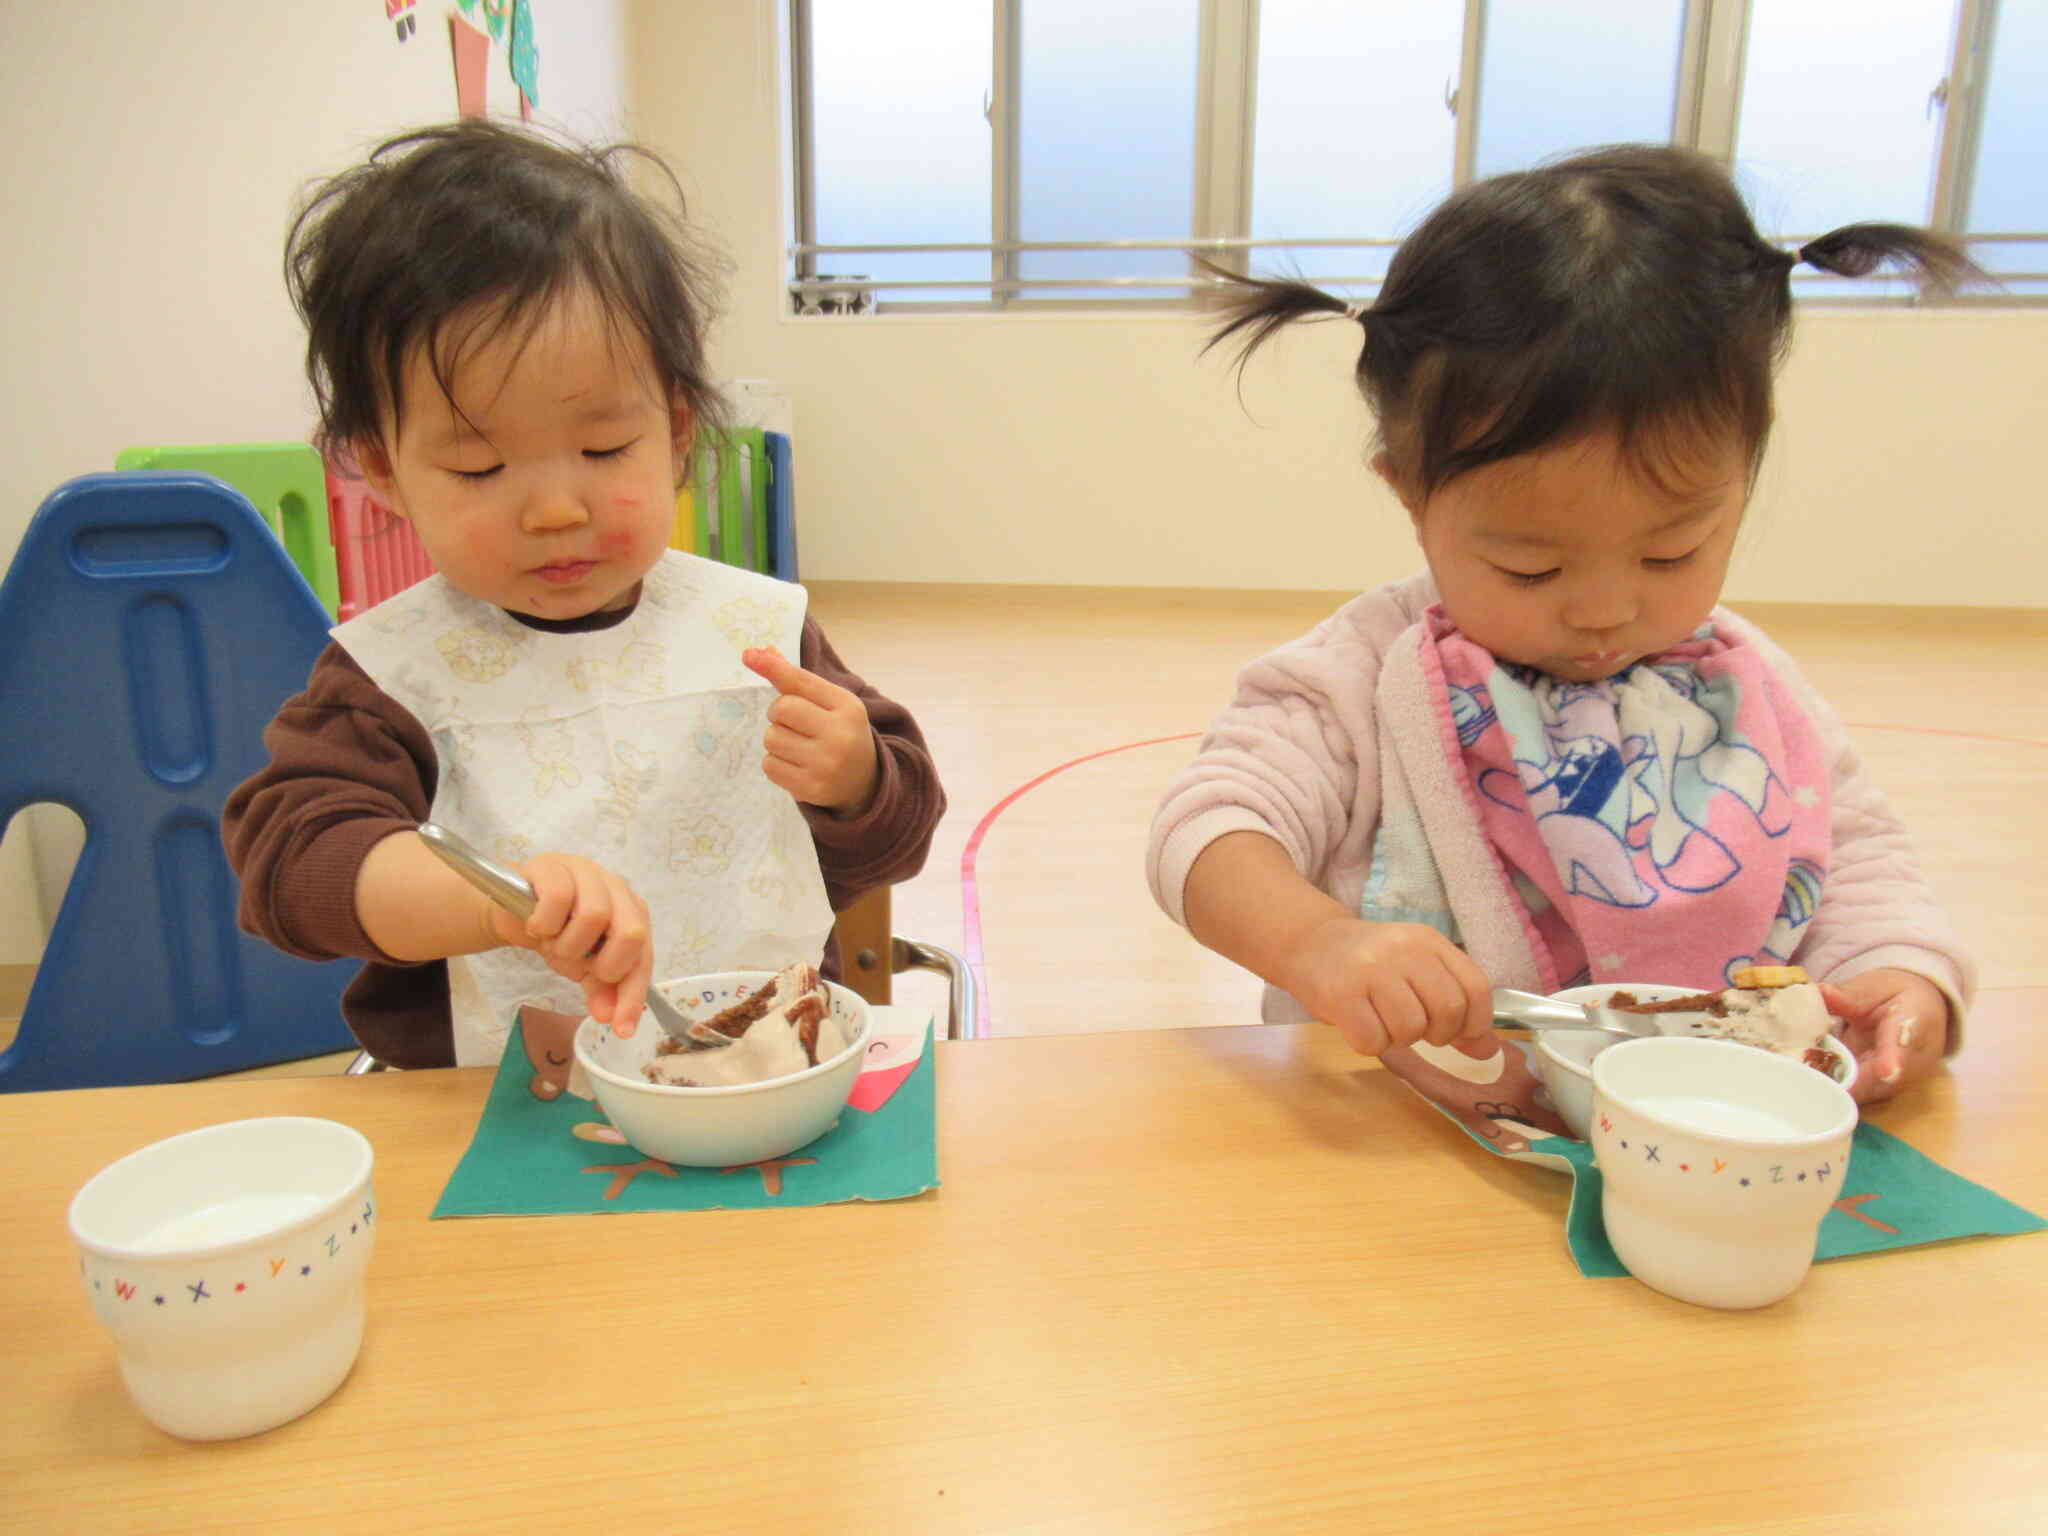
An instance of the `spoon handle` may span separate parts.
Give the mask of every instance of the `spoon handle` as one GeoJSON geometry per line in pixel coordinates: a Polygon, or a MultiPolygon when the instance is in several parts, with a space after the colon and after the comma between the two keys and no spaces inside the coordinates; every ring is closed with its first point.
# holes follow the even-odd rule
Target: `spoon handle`
{"type": "Polygon", "coordinates": [[[432,820],[418,824],[418,833],[426,845],[457,873],[503,908],[522,920],[531,916],[536,904],[536,896],[532,885],[516,872],[479,851],[455,833],[432,820]]]}
{"type": "Polygon", "coordinates": [[[1491,994],[1496,1026],[1534,1030],[1559,1029],[1604,1032],[1626,1036],[1635,1035],[1634,1030],[1594,1016],[1582,1005],[1507,988],[1495,988],[1491,994]]]}

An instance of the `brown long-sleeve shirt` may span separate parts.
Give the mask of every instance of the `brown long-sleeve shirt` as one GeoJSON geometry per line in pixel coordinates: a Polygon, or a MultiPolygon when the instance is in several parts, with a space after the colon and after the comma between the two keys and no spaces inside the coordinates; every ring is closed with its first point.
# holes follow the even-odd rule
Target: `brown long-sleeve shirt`
{"type": "MultiPolygon", "coordinates": [[[[440,771],[433,740],[414,715],[376,686],[337,642],[322,652],[303,691],[285,703],[264,733],[271,763],[233,792],[222,816],[227,857],[241,880],[240,926],[290,954],[317,961],[356,956],[367,963],[343,995],[343,1015],[365,1050],[394,1067],[446,1066],[454,1061],[446,962],[404,963],[381,952],[360,926],[354,896],[358,870],[373,845],[428,818],[440,771]]],[[[836,912],[868,889],[909,879],[921,869],[946,801],[921,732],[907,710],[848,670],[814,620],[805,618],[798,663],[861,698],[875,734],[879,774],[872,803],[860,815],[843,820],[820,808],[803,805],[831,906],[836,912]]],[[[623,612],[563,623],[522,619],[531,629],[559,632],[608,627],[626,617],[623,612]]]]}

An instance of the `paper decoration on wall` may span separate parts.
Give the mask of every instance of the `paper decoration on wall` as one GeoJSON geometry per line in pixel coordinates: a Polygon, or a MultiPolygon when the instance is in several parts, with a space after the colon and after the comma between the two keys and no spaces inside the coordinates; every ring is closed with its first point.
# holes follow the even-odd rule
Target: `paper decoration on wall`
{"type": "MultiPolygon", "coordinates": [[[[518,95],[520,119],[530,121],[538,101],[539,48],[535,32],[532,0],[458,0],[461,12],[450,11],[448,18],[460,116],[485,116],[488,111],[488,72],[493,41],[504,43],[509,70],[518,95]],[[482,27],[464,18],[479,17],[482,27]]],[[[417,0],[386,0],[387,8],[402,5],[408,10],[417,0]]]]}
{"type": "Polygon", "coordinates": [[[387,20],[393,24],[398,42],[404,43],[417,31],[416,0],[385,0],[384,8],[387,20]]]}
{"type": "Polygon", "coordinates": [[[474,15],[481,9],[492,41],[504,42],[507,22],[515,0],[457,0],[464,15],[474,15]]]}
{"type": "Polygon", "coordinates": [[[539,103],[538,82],[539,54],[534,32],[531,0],[512,0],[513,10],[509,50],[509,69],[519,91],[521,120],[530,120],[533,106],[539,103]]]}
{"type": "Polygon", "coordinates": [[[491,42],[487,35],[457,15],[450,14],[448,19],[459,115],[466,118],[486,116],[486,82],[491,42]]]}

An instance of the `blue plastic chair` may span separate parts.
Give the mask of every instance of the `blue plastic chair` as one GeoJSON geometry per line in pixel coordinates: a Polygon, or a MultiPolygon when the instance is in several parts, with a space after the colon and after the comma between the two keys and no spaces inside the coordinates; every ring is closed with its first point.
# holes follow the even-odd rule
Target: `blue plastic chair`
{"type": "Polygon", "coordinates": [[[794,502],[792,443],[787,435],[772,430],[763,433],[769,472],[771,572],[779,578],[793,582],[800,580],[794,502]]]}
{"type": "Polygon", "coordinates": [[[265,762],[260,733],[283,699],[299,690],[328,635],[325,610],[248,499],[210,474],[136,472],[88,475],[62,485],[39,509],[0,588],[0,826],[29,803],[59,802],[83,820],[86,842],[35,978],[16,1040],[0,1058],[0,1090],[39,1090],[183,1080],[341,1050],[353,1044],[338,1007],[355,962],[306,963],[237,931],[238,887],[220,844],[219,816],[230,791],[265,762]]]}

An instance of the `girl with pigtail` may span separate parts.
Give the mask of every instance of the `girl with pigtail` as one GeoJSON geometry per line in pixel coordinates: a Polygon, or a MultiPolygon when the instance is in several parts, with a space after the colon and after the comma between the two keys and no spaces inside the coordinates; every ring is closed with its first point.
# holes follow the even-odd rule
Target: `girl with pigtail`
{"type": "Polygon", "coordinates": [[[1154,815],[1147,866],[1156,900],[1200,941],[1266,979],[1268,1019],[1319,1018],[1399,1072],[1421,1044],[1492,1056],[1492,986],[1539,992],[1623,979],[1718,991],[1749,966],[1797,965],[1819,982],[1861,1064],[1854,1090],[1863,1101],[1892,1096],[1957,1047],[1974,974],[1919,871],[1904,832],[1832,712],[1777,645],[1718,601],[1773,420],[1772,378],[1789,342],[1795,264],[1851,277],[1900,268],[1937,293],[1982,276],[1953,241],[1889,223],[1850,225],[1790,253],[1763,239],[1721,164],[1675,147],[1613,146],[1470,185],[1442,204],[1398,249],[1375,301],[1354,305],[1305,283],[1225,275],[1225,318],[1209,344],[1237,343],[1239,364],[1293,321],[1345,316],[1363,328],[1355,381],[1377,425],[1372,464],[1412,519],[1426,571],[1359,596],[1302,638],[1255,662],[1154,815]]]}

